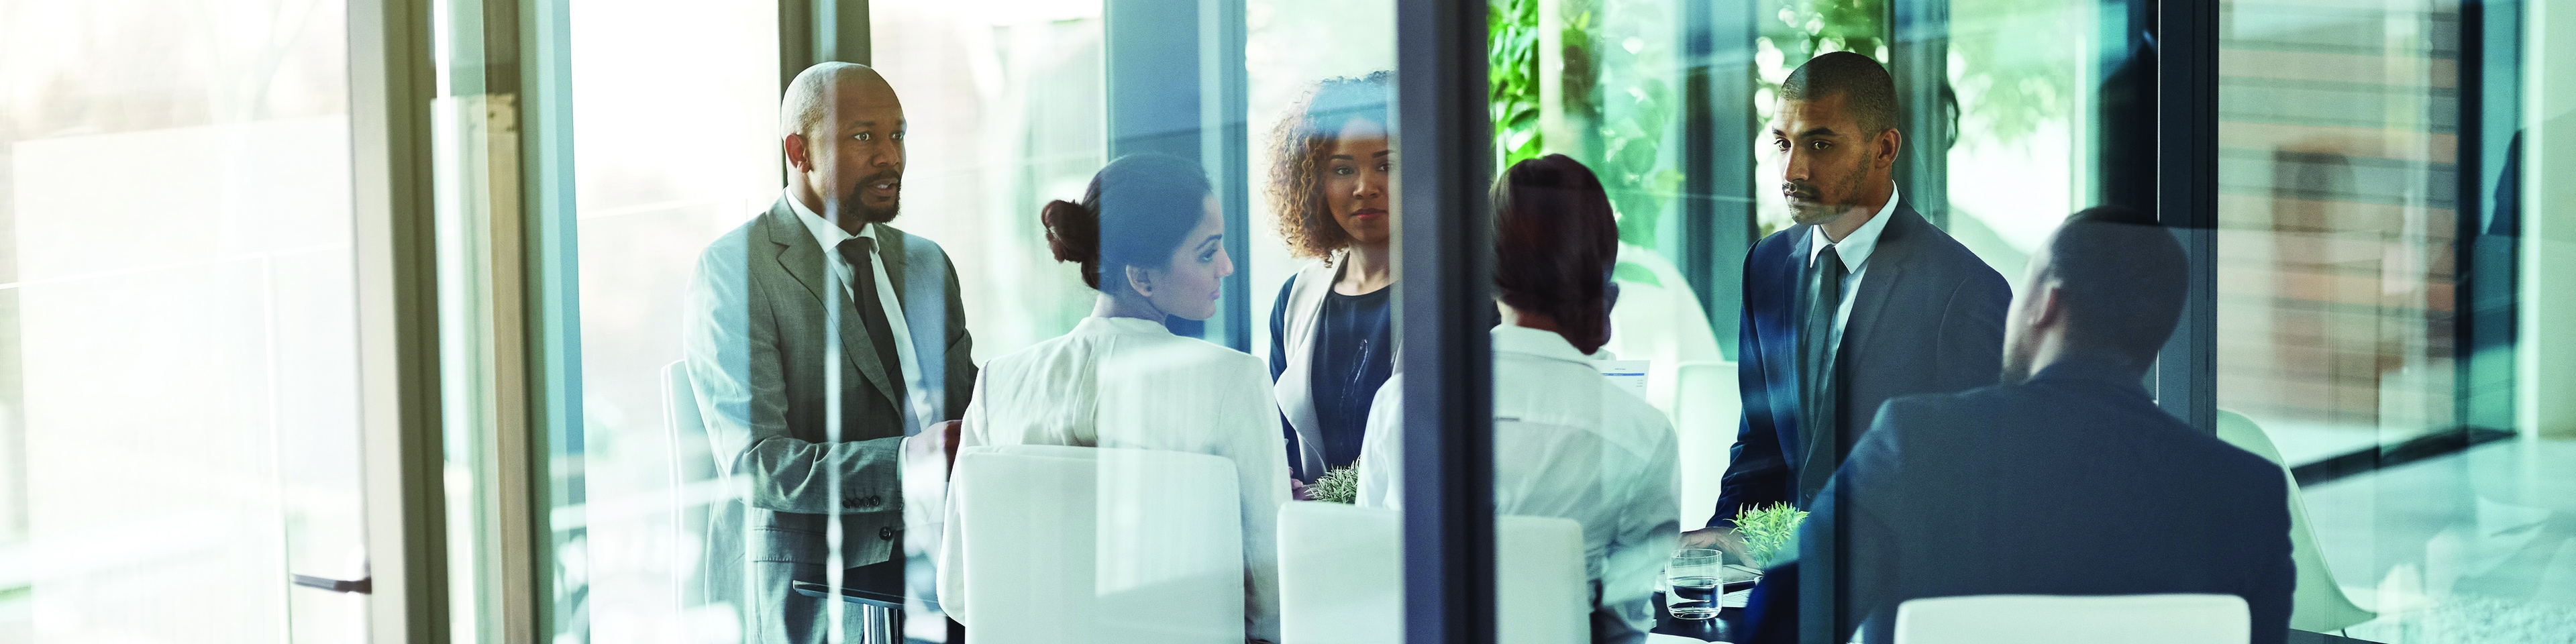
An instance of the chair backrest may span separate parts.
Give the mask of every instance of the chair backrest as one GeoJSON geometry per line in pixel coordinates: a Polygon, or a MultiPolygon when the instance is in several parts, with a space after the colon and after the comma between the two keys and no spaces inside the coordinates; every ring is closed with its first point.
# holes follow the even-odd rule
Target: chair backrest
{"type": "Polygon", "coordinates": [[[2250,640],[2250,619],[2246,603],[2239,596],[2210,594],[2153,594],[2106,596],[1990,595],[1914,599],[1899,605],[1894,630],[1896,644],[2058,644],[2069,642],[2096,644],[2244,644],[2250,640]]]}
{"type": "Polygon", "coordinates": [[[1673,419],[1680,459],[1679,468],[1682,486],[1679,496],[1681,507],[1680,526],[1686,530],[1701,528],[1710,520],[1721,491],[1720,480],[1728,465],[1741,420],[1742,401],[1738,384],[1737,365],[1733,362],[1689,362],[1678,366],[1676,377],[1677,393],[1673,419]]]}
{"type": "Polygon", "coordinates": [[[661,371],[670,508],[673,518],[670,539],[678,570],[686,571],[676,583],[674,603],[679,610],[718,604],[741,607],[746,596],[747,568],[742,500],[708,437],[684,360],[666,364],[661,371]]]}
{"type": "Polygon", "coordinates": [[[964,623],[979,644],[1114,642],[1120,643],[1241,642],[1245,639],[1245,583],[1237,480],[1232,461],[1217,456],[1150,450],[1019,445],[968,447],[958,455],[951,491],[959,537],[962,583],[964,623]]]}
{"type": "Polygon", "coordinates": [[[2317,632],[2335,631],[2374,619],[2377,615],[2354,604],[2345,593],[2326,565],[2305,512],[2301,493],[2275,444],[2251,419],[2231,410],[2217,409],[2215,433],[2221,440],[2262,457],[2281,467],[2286,485],[2291,524],[2290,529],[2297,580],[2290,626],[2295,629],[2317,632]]]}
{"type": "MultiPolygon", "coordinates": [[[[1282,506],[1280,518],[1280,577],[1283,644],[1401,644],[1404,631],[1401,515],[1399,511],[1319,502],[1294,502],[1282,506]]],[[[1533,644],[1589,641],[1590,596],[1579,523],[1564,518],[1504,516],[1497,524],[1499,641],[1508,644],[1533,644]]]]}

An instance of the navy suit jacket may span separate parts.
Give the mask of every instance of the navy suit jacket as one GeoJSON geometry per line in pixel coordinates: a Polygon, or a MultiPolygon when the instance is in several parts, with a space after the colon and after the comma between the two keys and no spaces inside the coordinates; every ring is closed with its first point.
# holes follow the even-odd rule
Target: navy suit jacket
{"type": "Polygon", "coordinates": [[[1999,594],[2104,595],[2170,593],[2232,594],[2247,600],[2254,644],[2284,642],[2296,578],[2288,531],[2287,476],[2277,465],[2187,425],[2156,406],[2136,374],[2098,363],[2061,361],[2024,384],[1992,386],[1958,394],[1909,397],[1888,403],[1821,495],[1801,534],[1801,571],[1774,570],[1756,590],[1760,611],[1748,606],[1755,642],[1788,641],[1799,609],[1818,609],[1823,597],[1838,595],[1837,636],[1866,624],[1861,642],[1889,643],[1898,605],[1915,598],[1999,594]],[[1818,594],[1822,570],[1838,587],[1833,595],[1818,594]],[[1795,602],[1793,584],[1812,589],[1795,602]]]}
{"type": "MultiPolygon", "coordinates": [[[[2006,281],[1979,257],[1900,202],[1867,260],[1838,352],[1841,428],[1838,453],[1824,463],[1838,463],[1885,400],[1906,395],[1955,392],[1997,383],[2000,371],[2003,321],[2012,293],[2006,281]]],[[[1801,405],[1798,329],[1804,308],[1803,279],[1813,225],[1796,225],[1765,238],[1746,256],[1738,361],[1743,417],[1711,525],[1728,527],[1739,510],[1777,503],[1808,507],[1796,484],[1808,443],[1799,424],[1801,405]]]]}

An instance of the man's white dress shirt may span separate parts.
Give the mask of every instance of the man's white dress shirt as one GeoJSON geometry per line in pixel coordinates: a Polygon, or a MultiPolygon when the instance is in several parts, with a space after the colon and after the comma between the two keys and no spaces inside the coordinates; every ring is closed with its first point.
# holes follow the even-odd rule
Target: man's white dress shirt
{"type": "MultiPolygon", "coordinates": [[[[1842,240],[1834,247],[1847,271],[1840,284],[1840,302],[1830,340],[1834,346],[1840,347],[1845,327],[1854,307],[1855,295],[1868,267],[1867,261],[1899,202],[1899,195],[1892,185],[1887,201],[1871,219],[1842,240]]],[[[1823,226],[1813,226],[1811,230],[1810,251],[1805,266],[1812,269],[1817,258],[1828,243],[1835,243],[1825,235],[1823,226]]]]}
{"type": "MultiPolygon", "coordinates": [[[[980,373],[961,431],[960,449],[981,445],[1058,445],[1162,450],[1214,455],[1232,460],[1238,475],[1245,566],[1247,636],[1278,641],[1276,518],[1279,506],[1291,498],[1285,446],[1266,366],[1259,358],[1200,340],[1172,335],[1161,322],[1124,317],[1085,317],[1070,333],[991,360],[980,373]]],[[[961,543],[952,531],[943,547],[938,593],[950,615],[964,614],[960,555],[961,543]]],[[[945,522],[959,521],[952,504],[945,522]]]]}
{"type": "MultiPolygon", "coordinates": [[[[1601,584],[1598,608],[1640,634],[1653,628],[1652,595],[1663,567],[1678,545],[1679,486],[1677,437],[1665,415],[1640,398],[1607,381],[1590,359],[1557,333],[1507,325],[1492,329],[1495,470],[1494,503],[1497,514],[1571,518],[1583,527],[1588,575],[1601,584]]],[[[1402,492],[1401,373],[1381,388],[1372,406],[1358,467],[1358,506],[1401,509],[1402,492]]],[[[1595,619],[1594,641],[1623,641],[1629,634],[1603,631],[1617,626],[1595,619]]]]}

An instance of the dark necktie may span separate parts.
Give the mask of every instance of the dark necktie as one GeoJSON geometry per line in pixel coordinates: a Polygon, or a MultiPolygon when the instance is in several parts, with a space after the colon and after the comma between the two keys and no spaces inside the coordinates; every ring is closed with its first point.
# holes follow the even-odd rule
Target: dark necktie
{"type": "Polygon", "coordinates": [[[1833,243],[1826,245],[1806,272],[1806,308],[1799,328],[1802,407],[1799,427],[1807,448],[1797,472],[1801,505],[1811,502],[1837,468],[1840,456],[1839,397],[1837,354],[1833,332],[1841,300],[1841,283],[1847,271],[1833,243]]]}
{"type": "Polygon", "coordinates": [[[877,290],[874,267],[873,238],[855,237],[840,242],[836,248],[851,267],[854,312],[870,336],[874,352],[885,369],[897,409],[906,409],[906,387],[895,337],[877,290]]]}

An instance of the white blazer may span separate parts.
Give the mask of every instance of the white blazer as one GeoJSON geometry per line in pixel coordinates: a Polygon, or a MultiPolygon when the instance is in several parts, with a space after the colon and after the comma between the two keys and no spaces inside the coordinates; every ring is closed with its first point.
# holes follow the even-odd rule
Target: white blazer
{"type": "MultiPolygon", "coordinates": [[[[1627,634],[1614,632],[1623,625],[1641,634],[1653,627],[1651,599],[1662,566],[1678,546],[1678,438],[1665,416],[1640,398],[1607,381],[1587,357],[1556,333],[1506,325],[1491,330],[1494,376],[1495,513],[1502,515],[1565,517],[1582,524],[1589,577],[1601,583],[1596,615],[1615,619],[1594,619],[1594,641],[1623,641],[1627,634]]],[[[1402,495],[1401,374],[1384,385],[1373,402],[1358,468],[1358,506],[1400,508],[1402,495]]]]}
{"type": "MultiPolygon", "coordinates": [[[[1276,518],[1278,507],[1290,499],[1289,474],[1264,364],[1256,357],[1197,339],[1174,336],[1160,323],[1134,318],[1087,317],[1070,333],[990,361],[977,379],[973,399],[965,413],[959,446],[1031,444],[1150,449],[1207,454],[1231,459],[1238,473],[1246,571],[1246,632],[1249,637],[1278,641],[1276,518]]],[[[964,615],[963,593],[949,571],[960,570],[958,533],[946,533],[937,592],[947,612],[964,615]]],[[[953,504],[946,518],[947,525],[959,524],[953,504]]]]}

